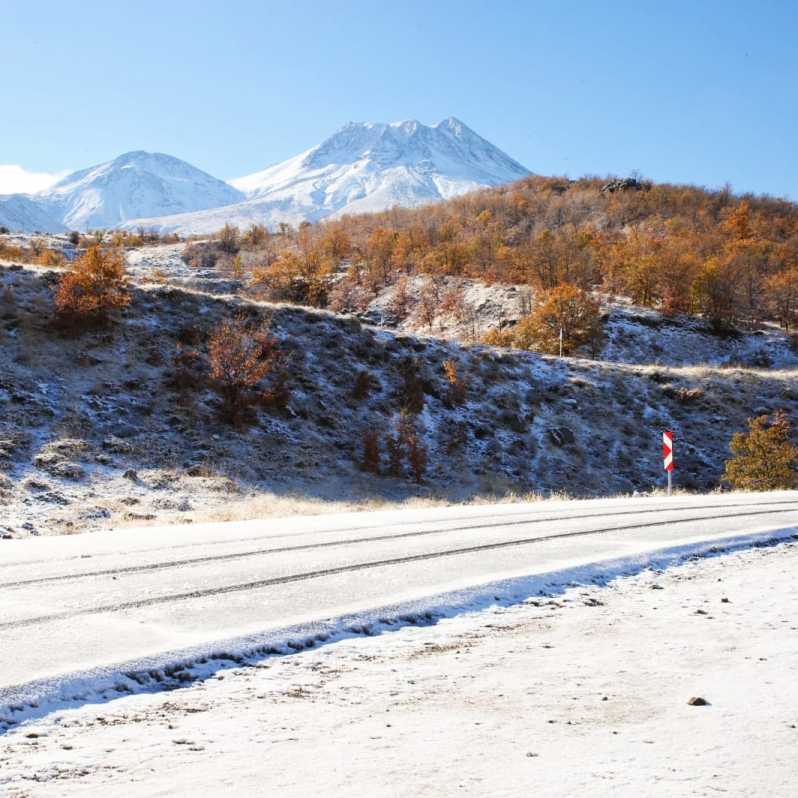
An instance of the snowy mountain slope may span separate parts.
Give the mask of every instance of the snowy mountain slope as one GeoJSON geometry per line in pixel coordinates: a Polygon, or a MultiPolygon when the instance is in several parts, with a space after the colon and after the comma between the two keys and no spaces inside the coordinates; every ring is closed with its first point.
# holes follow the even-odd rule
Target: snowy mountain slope
{"type": "Polygon", "coordinates": [[[273,226],[281,222],[292,224],[351,213],[380,211],[397,205],[411,207],[452,197],[485,186],[498,185],[524,177],[529,171],[452,116],[432,127],[413,121],[390,123],[349,123],[321,144],[283,162],[230,182],[247,195],[246,201],[227,207],[168,217],[139,219],[129,224],[185,233],[202,233],[214,231],[228,221],[242,227],[255,222],[273,226]]]}
{"type": "Polygon", "coordinates": [[[132,218],[195,211],[239,201],[244,196],[238,190],[179,159],[165,154],[137,151],[124,154],[111,161],[79,171],[67,176],[52,187],[30,198],[68,228],[82,230],[91,228],[114,227],[132,218]]]}
{"type": "Polygon", "coordinates": [[[111,161],[72,173],[48,189],[31,195],[19,194],[0,196],[0,224],[14,231],[31,232],[37,231],[62,232],[68,229],[80,230],[115,227],[133,218],[196,211],[239,202],[245,197],[239,190],[177,158],[165,154],[137,151],[124,154],[111,161]]]}
{"type": "Polygon", "coordinates": [[[52,217],[39,201],[30,196],[22,194],[0,196],[0,227],[5,227],[13,231],[19,231],[27,233],[40,232],[64,232],[66,228],[58,219],[52,217]]]}

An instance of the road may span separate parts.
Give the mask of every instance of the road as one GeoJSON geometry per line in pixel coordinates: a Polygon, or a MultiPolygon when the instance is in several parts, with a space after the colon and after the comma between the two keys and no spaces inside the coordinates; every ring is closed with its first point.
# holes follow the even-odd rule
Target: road
{"type": "Polygon", "coordinates": [[[704,496],[466,506],[214,524],[142,528],[73,536],[0,542],[0,694],[18,686],[203,645],[417,600],[445,592],[693,543],[798,526],[798,492],[773,494],[704,496]]]}

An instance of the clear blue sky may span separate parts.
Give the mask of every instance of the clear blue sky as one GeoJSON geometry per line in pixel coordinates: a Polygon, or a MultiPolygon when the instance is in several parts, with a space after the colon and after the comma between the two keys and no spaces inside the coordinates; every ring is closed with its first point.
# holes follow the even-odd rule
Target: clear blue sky
{"type": "Polygon", "coordinates": [[[0,164],[19,164],[29,170],[54,172],[98,163],[133,148],[168,152],[225,179],[255,171],[316,144],[347,121],[418,119],[429,124],[453,114],[535,172],[571,175],[640,172],[655,179],[718,186],[730,181],[734,189],[798,197],[798,45],[798,1],[533,2],[446,0],[419,2],[244,2],[80,2],[5,0],[0,15],[0,72],[3,76],[0,164]]]}

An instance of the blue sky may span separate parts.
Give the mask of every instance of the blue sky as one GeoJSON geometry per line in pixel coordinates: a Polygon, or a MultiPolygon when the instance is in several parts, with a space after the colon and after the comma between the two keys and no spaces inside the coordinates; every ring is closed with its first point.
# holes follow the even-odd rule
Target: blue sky
{"type": "Polygon", "coordinates": [[[4,74],[0,158],[0,192],[20,171],[53,173],[101,162],[133,148],[173,153],[223,179],[253,172],[317,143],[348,121],[416,119],[429,124],[453,114],[535,172],[546,174],[628,174],[635,169],[656,180],[695,183],[798,198],[798,159],[794,150],[798,120],[798,2],[510,2],[354,2],[151,2],[127,3],[6,0],[0,22],[0,74],[4,74]]]}

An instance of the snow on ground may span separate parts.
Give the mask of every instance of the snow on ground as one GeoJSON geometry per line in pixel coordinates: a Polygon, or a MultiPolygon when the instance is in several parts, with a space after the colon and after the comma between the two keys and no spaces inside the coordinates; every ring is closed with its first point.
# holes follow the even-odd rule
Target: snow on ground
{"type": "Polygon", "coordinates": [[[673,366],[694,364],[700,365],[759,368],[795,368],[798,364],[797,339],[791,339],[776,324],[763,324],[761,329],[722,336],[712,331],[711,326],[701,319],[687,316],[669,317],[655,311],[615,299],[606,305],[607,315],[604,326],[605,342],[600,354],[602,361],[625,363],[646,363],[657,365],[673,366]]]}
{"type": "Polygon", "coordinates": [[[664,571],[649,570],[597,587],[579,587],[510,607],[494,607],[421,628],[409,627],[374,638],[356,637],[316,649],[239,666],[171,692],[138,695],[58,713],[0,736],[0,794],[14,796],[236,794],[412,796],[475,795],[708,796],[795,795],[794,751],[798,738],[798,650],[798,543],[784,543],[688,562],[664,571]],[[708,706],[688,706],[692,696],[705,698],[708,706]]]}
{"type": "Polygon", "coordinates": [[[242,286],[241,281],[232,279],[229,274],[224,274],[216,267],[204,268],[188,266],[181,257],[186,247],[185,243],[175,243],[132,248],[126,251],[125,255],[128,273],[133,281],[141,284],[154,283],[162,283],[184,288],[200,290],[218,294],[226,294],[239,292],[242,286]]]}

